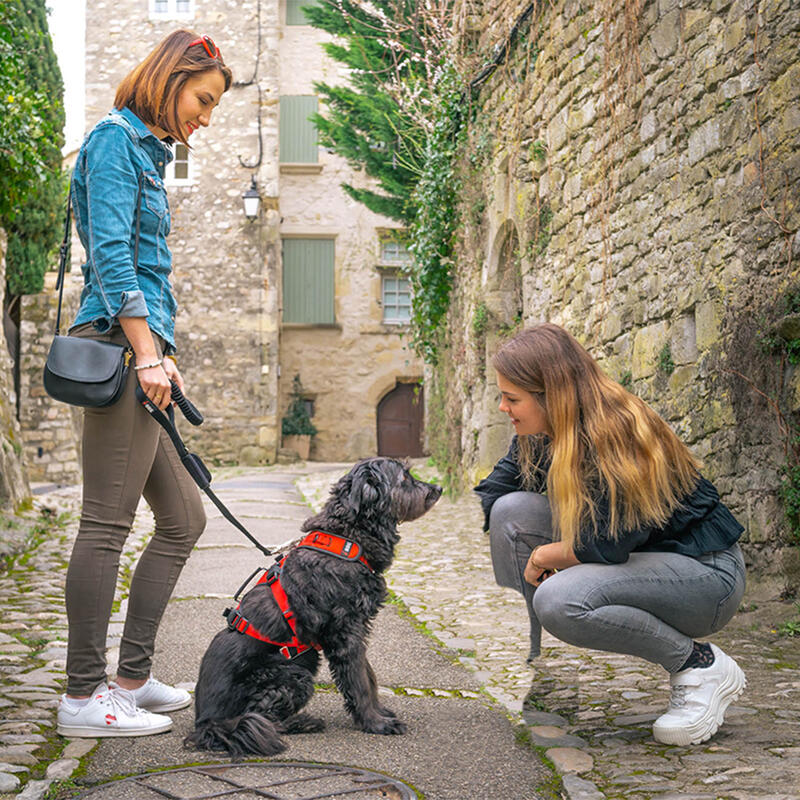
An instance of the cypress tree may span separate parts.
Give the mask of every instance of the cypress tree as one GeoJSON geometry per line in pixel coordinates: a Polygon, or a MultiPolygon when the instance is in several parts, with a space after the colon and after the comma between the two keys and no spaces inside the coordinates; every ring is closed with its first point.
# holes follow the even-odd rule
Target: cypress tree
{"type": "Polygon", "coordinates": [[[322,0],[321,4],[302,7],[310,24],[336,36],[338,40],[323,44],[326,54],[350,68],[349,86],[331,86],[320,81],[313,86],[327,106],[327,116],[315,115],[313,119],[319,131],[322,143],[377,180],[381,192],[342,184],[349,195],[375,212],[409,224],[415,215],[412,193],[418,179],[423,161],[424,133],[412,116],[401,108],[396,98],[397,82],[405,82],[406,86],[423,86],[423,43],[418,34],[419,16],[416,0],[374,0],[368,5],[352,0],[322,0]]]}

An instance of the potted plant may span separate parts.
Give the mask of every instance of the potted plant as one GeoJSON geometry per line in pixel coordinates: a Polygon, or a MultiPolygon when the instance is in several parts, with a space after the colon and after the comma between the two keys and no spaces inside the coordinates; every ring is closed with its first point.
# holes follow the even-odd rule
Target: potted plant
{"type": "Polygon", "coordinates": [[[304,460],[308,460],[310,449],[311,437],[318,432],[311,420],[307,408],[299,373],[293,379],[292,388],[288,410],[282,419],[282,448],[293,450],[304,460]]]}

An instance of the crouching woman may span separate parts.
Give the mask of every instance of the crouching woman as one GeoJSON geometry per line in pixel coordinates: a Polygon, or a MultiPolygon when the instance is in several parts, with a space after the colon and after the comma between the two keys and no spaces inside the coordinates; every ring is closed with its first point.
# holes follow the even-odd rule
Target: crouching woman
{"type": "Polygon", "coordinates": [[[605,375],[584,348],[565,330],[549,322],[524,330],[501,346],[493,360],[501,396],[500,409],[509,415],[516,432],[508,453],[476,488],[483,505],[497,583],[516,589],[525,597],[531,625],[530,661],[539,654],[541,626],[560,639],[576,646],[632,655],[662,666],[668,672],[672,691],[669,710],[654,722],[653,735],[658,742],[683,745],[705,741],[717,731],[728,705],[743,691],[746,677],[735,661],[713,644],[696,640],[720,630],[733,616],[745,591],[745,567],[737,541],[743,531],[689,452],[663,420],[643,402],[605,375]]]}

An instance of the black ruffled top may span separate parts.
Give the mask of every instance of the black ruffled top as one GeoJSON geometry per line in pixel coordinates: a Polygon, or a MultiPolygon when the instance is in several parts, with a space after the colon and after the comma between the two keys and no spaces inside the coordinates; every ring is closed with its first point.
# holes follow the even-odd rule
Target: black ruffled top
{"type": "MultiPolygon", "coordinates": [[[[598,529],[582,531],[574,546],[575,555],[583,563],[624,563],[631,551],[648,551],[673,552],[695,557],[708,553],[727,549],[739,539],[744,529],[722,502],[714,485],[701,475],[695,489],[686,495],[663,527],[649,526],[620,533],[615,541],[608,533],[609,512],[607,498],[597,499],[598,529]]],[[[479,483],[474,490],[480,498],[484,513],[484,530],[488,530],[491,508],[498,498],[511,492],[525,491],[517,459],[517,437],[513,436],[509,452],[495,466],[491,474],[479,483]]],[[[533,485],[528,491],[545,493],[549,462],[543,448],[533,485]]],[[[545,441],[540,440],[542,449],[545,441]]]]}

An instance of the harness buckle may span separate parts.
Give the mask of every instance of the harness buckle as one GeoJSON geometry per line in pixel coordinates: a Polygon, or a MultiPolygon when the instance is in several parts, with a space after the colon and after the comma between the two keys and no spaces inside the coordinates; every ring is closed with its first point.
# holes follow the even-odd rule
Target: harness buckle
{"type": "Polygon", "coordinates": [[[249,625],[249,621],[238,612],[238,609],[227,609],[226,616],[229,628],[234,631],[240,633],[244,633],[249,625]]]}

